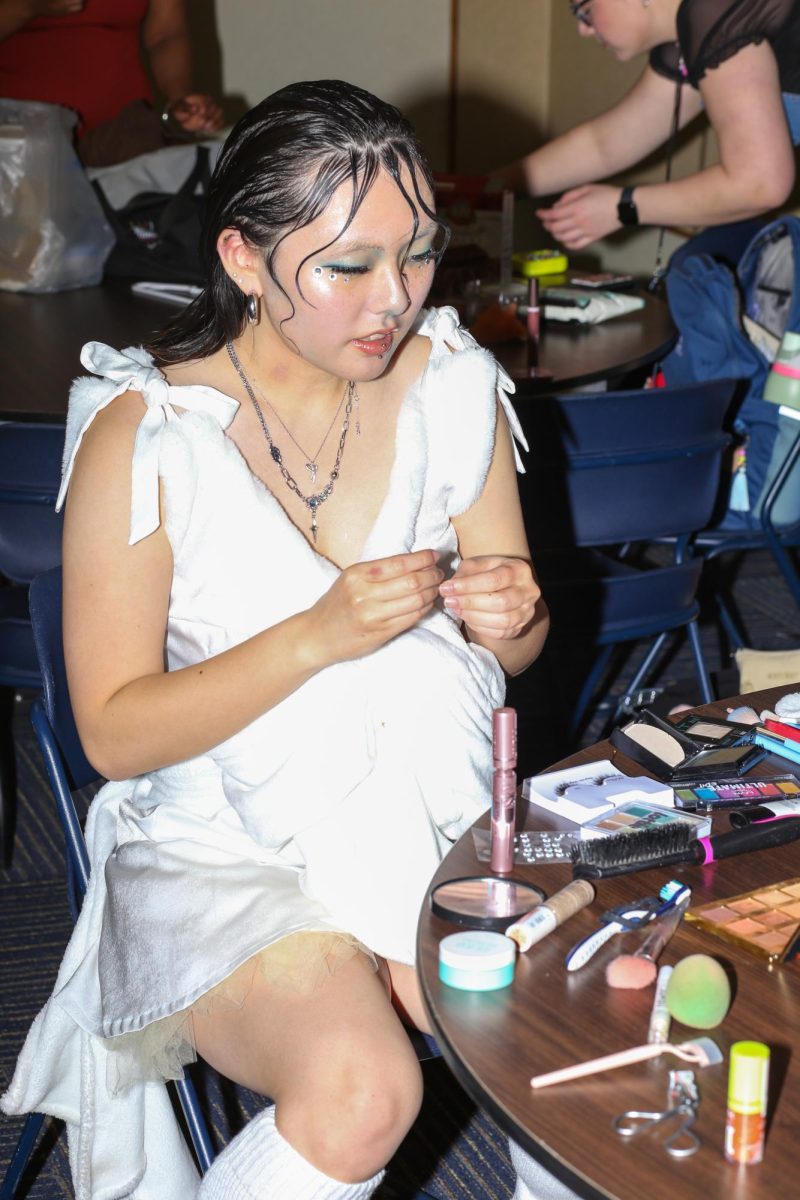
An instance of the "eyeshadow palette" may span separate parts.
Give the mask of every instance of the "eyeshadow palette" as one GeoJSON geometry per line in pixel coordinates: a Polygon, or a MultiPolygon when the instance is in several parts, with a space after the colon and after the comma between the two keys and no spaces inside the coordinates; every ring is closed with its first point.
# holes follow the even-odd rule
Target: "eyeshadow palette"
{"type": "Polygon", "coordinates": [[[790,773],[766,779],[725,779],[683,782],[675,785],[675,807],[699,812],[761,804],[765,802],[790,799],[800,799],[800,778],[790,773]]]}
{"type": "Polygon", "coordinates": [[[800,878],[794,878],[746,893],[688,909],[684,916],[687,921],[720,938],[771,962],[782,960],[793,953],[796,936],[800,927],[800,878]]]}
{"type": "Polygon", "coordinates": [[[752,727],[712,718],[704,718],[692,713],[675,723],[675,728],[705,747],[720,746],[729,746],[739,744],[744,740],[749,740],[752,732],[752,727]]]}
{"type": "Polygon", "coordinates": [[[621,805],[611,812],[594,818],[580,827],[580,838],[587,839],[617,834],[632,833],[659,828],[680,823],[690,826],[693,837],[707,837],[711,832],[711,818],[660,806],[642,801],[631,801],[621,805]]]}

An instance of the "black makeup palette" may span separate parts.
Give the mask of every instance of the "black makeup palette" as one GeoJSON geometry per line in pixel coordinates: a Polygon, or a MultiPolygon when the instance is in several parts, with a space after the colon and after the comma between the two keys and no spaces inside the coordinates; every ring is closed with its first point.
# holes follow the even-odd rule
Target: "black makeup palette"
{"type": "Polygon", "coordinates": [[[700,721],[696,736],[663,720],[649,710],[644,710],[636,719],[612,731],[610,738],[612,744],[657,777],[668,782],[675,782],[684,779],[699,780],[741,775],[764,757],[764,750],[750,743],[748,732],[716,721],[700,721]],[[719,734],[710,744],[702,739],[712,733],[719,734]]]}
{"type": "Polygon", "coordinates": [[[695,714],[689,714],[682,719],[676,722],[674,728],[706,748],[732,746],[741,744],[743,740],[748,740],[753,727],[715,719],[702,717],[695,714]]]}

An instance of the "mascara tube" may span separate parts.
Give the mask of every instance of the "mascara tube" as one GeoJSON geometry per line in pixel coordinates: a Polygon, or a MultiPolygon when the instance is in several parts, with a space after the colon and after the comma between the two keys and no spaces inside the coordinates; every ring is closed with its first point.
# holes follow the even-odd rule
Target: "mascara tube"
{"type": "Polygon", "coordinates": [[[525,952],[573,915],[589,904],[595,898],[595,888],[585,880],[574,880],[520,920],[512,924],[505,930],[506,936],[516,941],[521,951],[525,952]]]}
{"type": "Polygon", "coordinates": [[[514,840],[516,809],[517,719],[516,710],[509,707],[494,709],[492,723],[493,759],[494,764],[491,821],[491,845],[490,864],[492,872],[503,875],[511,872],[514,860],[514,840]]]}
{"type": "Polygon", "coordinates": [[[528,367],[538,367],[538,350],[541,321],[538,280],[534,277],[529,280],[528,301],[525,311],[526,322],[528,334],[528,367]]]}

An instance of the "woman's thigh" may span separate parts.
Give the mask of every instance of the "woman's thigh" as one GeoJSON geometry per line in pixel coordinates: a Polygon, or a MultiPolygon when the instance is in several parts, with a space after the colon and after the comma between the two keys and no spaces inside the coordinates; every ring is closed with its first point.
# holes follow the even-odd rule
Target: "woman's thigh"
{"type": "Polygon", "coordinates": [[[198,1054],[223,1075],[277,1101],[300,1089],[307,1095],[321,1088],[329,1092],[342,1072],[349,1075],[354,1060],[361,1062],[367,1072],[375,1068],[384,1074],[386,1060],[415,1060],[407,1035],[388,998],[386,986],[367,958],[358,952],[308,992],[273,983],[257,970],[244,1002],[239,1006],[221,1001],[207,1013],[193,1012],[193,1035],[198,1054]]]}

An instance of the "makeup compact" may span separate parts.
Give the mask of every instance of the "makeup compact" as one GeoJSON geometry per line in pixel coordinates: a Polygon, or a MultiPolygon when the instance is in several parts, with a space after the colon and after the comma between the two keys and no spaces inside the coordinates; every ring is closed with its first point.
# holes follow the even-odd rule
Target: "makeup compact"
{"type": "Polygon", "coordinates": [[[537,887],[510,880],[487,877],[467,877],[450,880],[437,886],[431,893],[430,904],[433,914],[446,920],[475,929],[505,931],[508,925],[528,913],[545,899],[545,893],[537,887]]]}
{"type": "Polygon", "coordinates": [[[765,753],[761,748],[748,743],[732,745],[719,743],[712,748],[704,748],[696,739],[645,709],[636,719],[612,731],[609,741],[617,748],[659,778],[673,783],[682,779],[700,780],[726,774],[741,775],[762,758],[765,753]]]}
{"type": "Polygon", "coordinates": [[[673,727],[704,747],[720,747],[737,745],[748,739],[753,727],[713,718],[709,718],[690,713],[675,723],[673,727]]]}
{"type": "Polygon", "coordinates": [[[687,909],[685,920],[729,943],[734,944],[770,962],[780,961],[791,956],[800,925],[800,878],[794,878],[725,899],[687,909]]]}
{"type": "Polygon", "coordinates": [[[707,837],[711,832],[711,818],[671,808],[666,808],[640,801],[635,801],[621,805],[613,811],[585,823],[580,829],[580,838],[586,839],[625,833],[634,833],[681,824],[688,825],[695,837],[707,837]]]}

